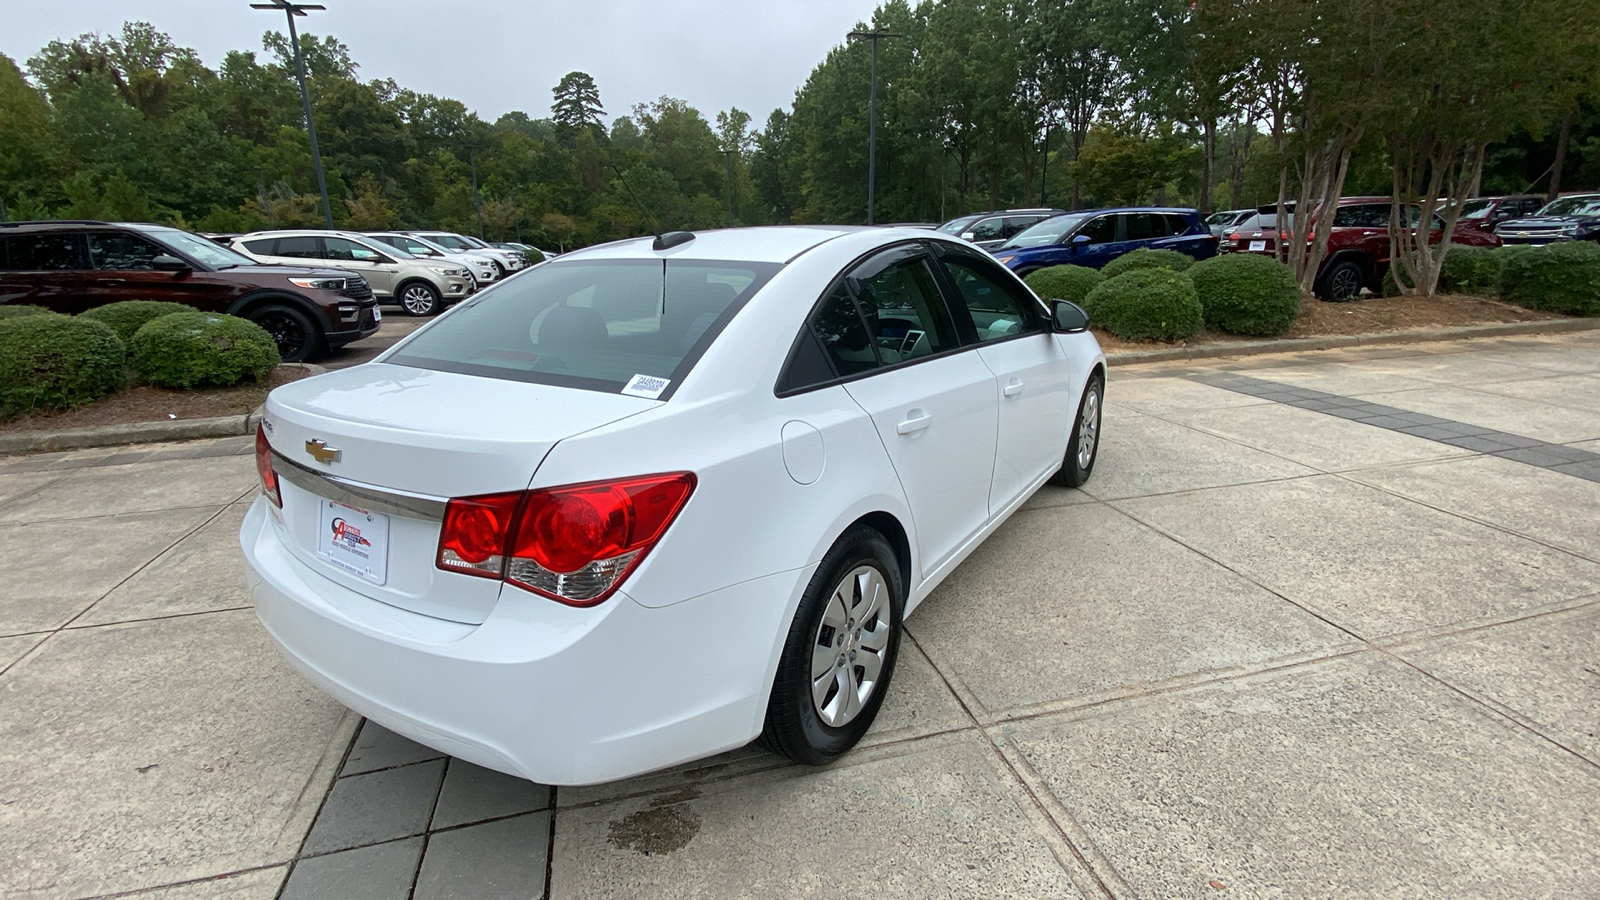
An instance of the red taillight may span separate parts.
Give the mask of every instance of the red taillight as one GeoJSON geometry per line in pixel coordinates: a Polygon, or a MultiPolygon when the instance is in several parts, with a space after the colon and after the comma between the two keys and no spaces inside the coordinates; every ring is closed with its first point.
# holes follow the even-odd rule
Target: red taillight
{"type": "Polygon", "coordinates": [[[255,442],[255,458],[263,495],[274,505],[281,508],[282,504],[277,473],[272,467],[271,456],[272,450],[262,425],[258,425],[258,429],[255,442]]]}
{"type": "Polygon", "coordinates": [[[1232,233],[1228,236],[1228,240],[1235,243],[1241,241],[1242,237],[1241,233],[1236,232],[1232,233]]]}
{"type": "Polygon", "coordinates": [[[452,500],[448,504],[439,546],[438,565],[441,569],[498,578],[571,605],[590,606],[605,600],[660,538],[685,503],[697,481],[692,473],[676,473],[452,500]]]}
{"type": "Polygon", "coordinates": [[[484,577],[500,578],[503,574],[506,539],[523,496],[521,492],[451,500],[447,505],[437,557],[438,568],[484,577]]]}

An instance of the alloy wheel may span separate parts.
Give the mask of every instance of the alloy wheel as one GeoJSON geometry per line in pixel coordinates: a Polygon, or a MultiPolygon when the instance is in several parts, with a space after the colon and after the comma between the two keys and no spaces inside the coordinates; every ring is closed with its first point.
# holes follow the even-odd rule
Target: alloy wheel
{"type": "Polygon", "coordinates": [[[270,335],[277,344],[281,358],[286,360],[298,359],[309,338],[300,322],[285,313],[270,312],[254,321],[270,335]]]}
{"type": "Polygon", "coordinates": [[[1360,293],[1361,283],[1360,273],[1354,267],[1344,266],[1334,273],[1330,281],[1329,292],[1333,299],[1340,301],[1346,301],[1354,299],[1360,293]]]}
{"type": "Polygon", "coordinates": [[[436,303],[436,298],[430,289],[422,285],[412,285],[403,292],[401,299],[402,305],[409,314],[418,316],[427,315],[434,310],[436,303]]]}
{"type": "Polygon", "coordinates": [[[877,689],[891,635],[889,588],[883,574],[874,566],[862,565],[851,570],[834,588],[827,602],[813,642],[811,672],[811,695],[816,712],[824,724],[836,728],[846,726],[859,715],[877,689]]]}
{"type": "Polygon", "coordinates": [[[1098,432],[1100,424],[1100,392],[1097,385],[1091,384],[1088,392],[1084,397],[1078,430],[1077,453],[1077,463],[1080,469],[1088,469],[1093,463],[1097,447],[1098,432]]]}

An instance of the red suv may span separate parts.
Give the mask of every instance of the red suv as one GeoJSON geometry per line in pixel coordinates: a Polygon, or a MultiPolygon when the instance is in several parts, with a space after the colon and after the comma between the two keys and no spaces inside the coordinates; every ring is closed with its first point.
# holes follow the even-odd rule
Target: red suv
{"type": "MultiPolygon", "coordinates": [[[[1383,197],[1340,198],[1336,209],[1326,252],[1314,284],[1315,293],[1320,299],[1343,302],[1356,299],[1364,287],[1378,294],[1390,263],[1389,224],[1391,200],[1383,197]]],[[[1226,251],[1247,252],[1278,256],[1278,242],[1289,238],[1288,228],[1276,228],[1275,206],[1259,208],[1257,215],[1234,229],[1226,238],[1226,251]]],[[[1500,241],[1492,235],[1473,229],[1457,228],[1453,238],[1454,243],[1493,247],[1500,241]]],[[[1442,235],[1442,222],[1435,216],[1430,237],[1430,243],[1437,243],[1442,235]]],[[[1420,210],[1413,205],[1413,220],[1420,210]]],[[[1289,204],[1288,208],[1292,215],[1294,204],[1289,204]]]]}
{"type": "Polygon", "coordinates": [[[233,314],[252,320],[272,334],[285,361],[303,361],[378,331],[381,316],[369,285],[361,276],[334,268],[264,265],[198,236],[166,226],[81,221],[0,223],[0,304],[32,304],[69,314],[122,300],[156,300],[183,303],[205,311],[233,314]]]}

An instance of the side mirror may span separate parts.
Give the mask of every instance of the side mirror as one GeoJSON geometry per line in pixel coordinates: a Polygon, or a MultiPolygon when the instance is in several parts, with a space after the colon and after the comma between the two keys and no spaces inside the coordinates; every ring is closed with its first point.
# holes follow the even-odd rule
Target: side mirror
{"type": "Polygon", "coordinates": [[[968,231],[970,232],[963,232],[959,237],[964,240],[971,241],[975,240],[975,233],[968,231]]]}
{"type": "Polygon", "coordinates": [[[1070,301],[1056,299],[1051,302],[1053,330],[1060,333],[1080,333],[1088,329],[1090,321],[1089,314],[1079,305],[1070,301]]]}
{"type": "Polygon", "coordinates": [[[1078,234],[1071,237],[1070,244],[1075,247],[1080,247],[1091,243],[1091,239],[1088,235],[1078,234]]]}
{"type": "Polygon", "coordinates": [[[167,254],[160,254],[150,259],[150,265],[153,270],[179,273],[192,271],[192,267],[180,258],[167,254]]]}

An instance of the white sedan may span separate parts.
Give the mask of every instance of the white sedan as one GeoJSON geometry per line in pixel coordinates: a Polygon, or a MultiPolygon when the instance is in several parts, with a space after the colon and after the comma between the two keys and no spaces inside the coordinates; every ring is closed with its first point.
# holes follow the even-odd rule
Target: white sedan
{"type": "Polygon", "coordinates": [[[736,748],[755,739],[801,763],[823,764],[845,753],[868,729],[888,690],[904,617],[1042,484],[1081,485],[1095,464],[1106,363],[1082,310],[1064,301],[1047,308],[1020,280],[972,245],[925,230],[792,227],[669,234],[575,251],[475,295],[368,364],[294,382],[271,393],[256,451],[263,488],[240,533],[257,615],[293,665],[334,698],[396,732],[466,760],[547,784],[584,784],[618,779],[736,748]]]}

